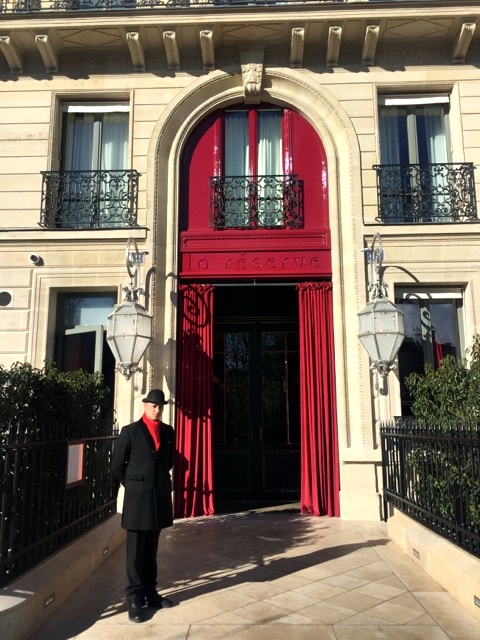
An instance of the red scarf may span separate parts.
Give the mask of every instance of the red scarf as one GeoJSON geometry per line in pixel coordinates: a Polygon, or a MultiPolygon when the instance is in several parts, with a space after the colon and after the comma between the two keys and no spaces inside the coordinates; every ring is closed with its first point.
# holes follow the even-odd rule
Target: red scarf
{"type": "Polygon", "coordinates": [[[145,414],[141,417],[143,421],[147,427],[154,441],[156,450],[160,449],[160,423],[155,421],[150,420],[145,414]]]}

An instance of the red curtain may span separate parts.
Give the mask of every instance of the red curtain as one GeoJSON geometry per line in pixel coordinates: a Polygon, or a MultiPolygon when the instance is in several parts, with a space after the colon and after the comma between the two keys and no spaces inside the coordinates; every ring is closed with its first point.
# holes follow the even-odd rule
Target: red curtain
{"type": "Polygon", "coordinates": [[[214,514],[213,496],[212,425],[211,419],[212,409],[213,311],[213,287],[209,285],[192,284],[179,286],[179,316],[176,438],[177,457],[175,467],[174,481],[175,497],[175,517],[191,517],[214,514]]]}
{"type": "Polygon", "coordinates": [[[301,489],[300,504],[302,513],[317,515],[339,516],[339,473],[334,354],[332,300],[332,283],[309,282],[297,285],[299,300],[301,418],[301,489]]]}

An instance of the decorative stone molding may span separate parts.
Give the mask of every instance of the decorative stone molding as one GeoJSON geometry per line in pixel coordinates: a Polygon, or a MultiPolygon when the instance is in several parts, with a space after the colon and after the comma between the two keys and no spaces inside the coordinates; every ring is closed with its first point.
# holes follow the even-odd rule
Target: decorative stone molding
{"type": "Polygon", "coordinates": [[[370,25],[366,27],[365,36],[362,55],[362,65],[366,66],[370,66],[374,65],[375,61],[375,55],[379,37],[380,27],[377,25],[370,25]]]}
{"type": "Polygon", "coordinates": [[[126,32],[126,39],[132,60],[133,66],[135,71],[145,71],[145,58],[143,45],[140,36],[139,32],[126,32]]]}
{"type": "Polygon", "coordinates": [[[294,27],[291,32],[291,46],[290,63],[292,68],[301,68],[303,65],[305,30],[303,27],[294,27]]]}
{"type": "Polygon", "coordinates": [[[326,63],[328,67],[333,67],[338,65],[339,56],[343,30],[341,26],[332,26],[329,28],[328,37],[327,50],[326,63]]]}
{"type": "Polygon", "coordinates": [[[0,35],[0,48],[3,53],[12,73],[22,73],[23,69],[22,59],[20,54],[17,49],[10,35],[0,35]]]}
{"type": "Polygon", "coordinates": [[[179,50],[175,31],[165,31],[163,34],[163,39],[165,47],[168,65],[170,70],[179,70],[180,66],[180,61],[179,50]]]}
{"type": "Polygon", "coordinates": [[[35,36],[35,42],[40,53],[42,57],[45,67],[47,73],[58,73],[58,64],[57,53],[52,43],[51,38],[47,35],[42,34],[35,36]]]}
{"type": "Polygon", "coordinates": [[[203,65],[204,71],[212,71],[215,67],[215,55],[213,38],[213,34],[212,30],[201,30],[199,36],[200,34],[200,41],[203,65]]]}
{"type": "Polygon", "coordinates": [[[476,28],[476,23],[463,23],[461,27],[459,35],[453,51],[453,61],[456,63],[464,63],[469,48],[476,28]]]}
{"type": "Polygon", "coordinates": [[[240,49],[240,56],[245,103],[248,104],[259,104],[261,100],[264,49],[240,49]]]}

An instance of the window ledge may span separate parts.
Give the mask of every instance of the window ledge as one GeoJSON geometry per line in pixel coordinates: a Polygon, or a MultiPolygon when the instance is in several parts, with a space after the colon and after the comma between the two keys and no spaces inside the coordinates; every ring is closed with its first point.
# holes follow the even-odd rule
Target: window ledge
{"type": "Polygon", "coordinates": [[[77,241],[86,240],[90,241],[105,240],[125,240],[131,237],[137,240],[145,240],[149,229],[146,227],[135,227],[133,228],[111,229],[92,229],[86,230],[72,229],[68,230],[64,229],[45,229],[45,230],[34,228],[0,228],[0,236],[2,241],[15,240],[22,240],[54,241],[58,240],[77,241]]]}

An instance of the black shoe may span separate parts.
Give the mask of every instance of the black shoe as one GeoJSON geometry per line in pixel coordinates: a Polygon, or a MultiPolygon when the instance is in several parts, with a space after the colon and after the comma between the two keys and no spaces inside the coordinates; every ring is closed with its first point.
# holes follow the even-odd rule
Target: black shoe
{"type": "Polygon", "coordinates": [[[166,597],[164,597],[159,594],[155,592],[154,594],[147,595],[146,598],[148,606],[158,609],[166,608],[170,608],[174,606],[173,601],[166,597]]]}
{"type": "Polygon", "coordinates": [[[128,613],[128,617],[131,622],[140,623],[144,621],[144,618],[141,605],[137,603],[129,603],[128,613]]]}

